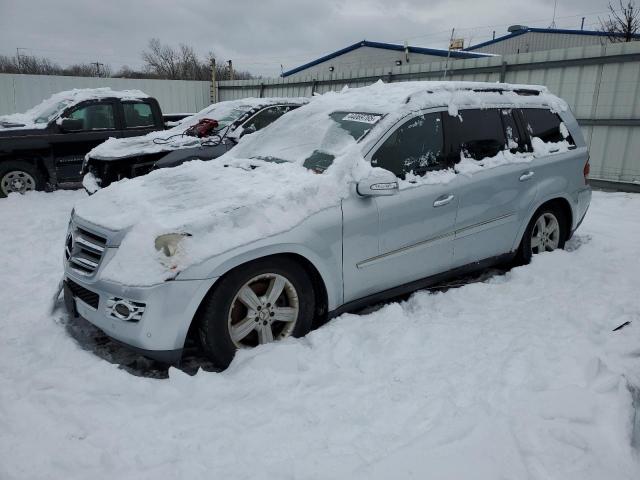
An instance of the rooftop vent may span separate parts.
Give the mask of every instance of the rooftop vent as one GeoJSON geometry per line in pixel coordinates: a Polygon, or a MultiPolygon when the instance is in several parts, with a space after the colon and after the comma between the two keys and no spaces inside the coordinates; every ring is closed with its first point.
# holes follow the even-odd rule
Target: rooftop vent
{"type": "Polygon", "coordinates": [[[530,27],[523,25],[513,25],[508,27],[508,32],[512,33],[515,32],[523,30],[526,30],[530,27]]]}

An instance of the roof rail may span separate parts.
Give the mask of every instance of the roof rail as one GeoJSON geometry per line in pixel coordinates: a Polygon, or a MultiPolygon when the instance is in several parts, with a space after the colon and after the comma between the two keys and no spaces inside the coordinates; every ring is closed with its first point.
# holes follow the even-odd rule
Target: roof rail
{"type": "MultiPolygon", "coordinates": [[[[541,94],[541,90],[536,89],[532,88],[519,88],[513,89],[497,87],[478,88],[468,87],[462,87],[455,90],[461,90],[478,92],[487,93],[497,93],[501,94],[505,92],[511,92],[523,96],[538,96],[541,94]]],[[[404,103],[407,104],[411,101],[413,95],[408,95],[404,103]]],[[[418,93],[422,93],[431,94],[435,92],[432,90],[426,90],[418,93]]]]}

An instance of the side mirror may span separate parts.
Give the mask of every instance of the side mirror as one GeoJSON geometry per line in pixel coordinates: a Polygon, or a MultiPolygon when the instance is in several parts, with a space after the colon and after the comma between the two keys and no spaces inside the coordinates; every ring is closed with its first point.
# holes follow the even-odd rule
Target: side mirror
{"type": "Polygon", "coordinates": [[[84,130],[84,121],[81,119],[63,118],[59,125],[61,130],[66,132],[84,130]]]}
{"type": "Polygon", "coordinates": [[[387,196],[396,194],[399,190],[399,186],[396,176],[390,172],[378,172],[358,182],[356,189],[358,194],[361,196],[387,196]]]}

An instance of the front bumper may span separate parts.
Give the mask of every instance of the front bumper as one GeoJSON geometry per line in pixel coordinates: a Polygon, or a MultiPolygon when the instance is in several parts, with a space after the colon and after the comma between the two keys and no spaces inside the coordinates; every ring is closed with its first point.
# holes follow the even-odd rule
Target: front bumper
{"type": "Polygon", "coordinates": [[[77,315],[87,320],[115,340],[149,357],[168,363],[179,363],[187,333],[199,305],[216,279],[180,281],[176,280],[146,287],[133,287],[100,280],[88,280],[68,269],[65,273],[65,304],[70,315],[77,315]],[[114,297],[127,299],[145,305],[144,312],[138,321],[127,321],[112,316],[108,301],[114,297]],[[86,290],[79,294],[78,286],[86,290]],[[95,295],[90,297],[87,292],[95,295]],[[95,294],[98,298],[96,303],[95,294]]]}

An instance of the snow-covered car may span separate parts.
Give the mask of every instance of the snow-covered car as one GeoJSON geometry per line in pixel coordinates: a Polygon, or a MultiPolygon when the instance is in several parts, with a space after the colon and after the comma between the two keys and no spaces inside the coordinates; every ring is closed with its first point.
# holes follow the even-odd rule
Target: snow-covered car
{"type": "Polygon", "coordinates": [[[194,162],[115,184],[78,203],[71,217],[65,249],[64,295],[69,314],[82,316],[110,336],[154,358],[172,362],[179,361],[187,335],[197,335],[205,352],[219,365],[228,365],[237,349],[306,334],[316,321],[443,280],[448,277],[517,257],[525,263],[535,254],[561,248],[583,220],[590,202],[588,151],[582,133],[566,103],[542,87],[468,82],[415,82],[379,84],[323,95],[247,138],[217,162],[194,162]]]}
{"type": "Polygon", "coordinates": [[[80,186],[81,176],[80,171],[86,153],[110,137],[130,137],[164,129],[164,120],[157,100],[138,90],[115,91],[109,88],[78,89],[57,93],[24,113],[0,116],[0,197],[6,197],[9,193],[80,186]]]}
{"type": "Polygon", "coordinates": [[[194,159],[207,160],[218,158],[236,145],[242,136],[262,129],[286,113],[309,102],[308,98],[248,98],[239,100],[227,101],[214,104],[181,121],[175,127],[163,132],[153,132],[141,137],[125,139],[110,139],[93,149],[87,154],[83,168],[85,175],[83,185],[90,194],[123,178],[132,178],[146,174],[155,169],[173,167],[194,159]],[[199,132],[197,128],[200,122],[215,121],[214,127],[205,132],[199,132]]]}

